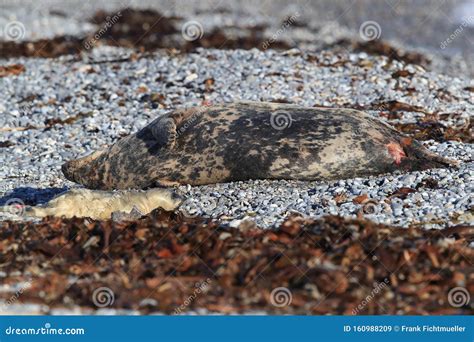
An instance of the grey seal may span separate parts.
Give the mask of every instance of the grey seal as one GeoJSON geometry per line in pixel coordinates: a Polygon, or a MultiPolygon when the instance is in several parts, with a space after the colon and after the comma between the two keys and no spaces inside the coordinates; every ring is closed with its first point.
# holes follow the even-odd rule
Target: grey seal
{"type": "Polygon", "coordinates": [[[143,189],[181,184],[197,185],[256,179],[320,180],[332,180],[383,174],[398,171],[412,171],[450,166],[456,163],[429,152],[421,143],[403,135],[387,124],[364,112],[351,109],[304,107],[289,104],[254,102],[240,102],[175,110],[161,116],[136,133],[123,138],[104,150],[97,151],[88,156],[65,163],[62,168],[66,178],[92,189],[143,189]]]}

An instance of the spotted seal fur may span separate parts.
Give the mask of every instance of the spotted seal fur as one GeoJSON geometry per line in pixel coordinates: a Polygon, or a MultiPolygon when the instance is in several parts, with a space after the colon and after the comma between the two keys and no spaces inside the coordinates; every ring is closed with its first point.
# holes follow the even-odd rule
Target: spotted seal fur
{"type": "Polygon", "coordinates": [[[139,131],[120,140],[108,148],[79,159],[70,161],[63,165],[62,169],[66,178],[92,189],[141,189],[179,184],[197,185],[258,179],[331,180],[382,174],[397,171],[411,171],[450,166],[454,163],[431,153],[418,142],[402,135],[387,124],[361,111],[349,109],[309,108],[288,104],[253,102],[234,103],[175,110],[158,118],[139,131]]]}

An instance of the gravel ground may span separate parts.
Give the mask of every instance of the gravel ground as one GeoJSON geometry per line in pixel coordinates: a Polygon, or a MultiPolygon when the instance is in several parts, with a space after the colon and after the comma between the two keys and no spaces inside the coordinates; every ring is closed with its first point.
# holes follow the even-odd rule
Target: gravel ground
{"type": "MultiPolygon", "coordinates": [[[[299,1],[247,1],[217,0],[201,2],[138,0],[107,1],[77,0],[66,1],[5,0],[0,3],[0,40],[5,40],[5,25],[19,21],[25,29],[20,40],[34,40],[65,35],[83,37],[99,28],[87,21],[98,9],[116,11],[128,6],[139,8],[153,8],[168,16],[181,16],[183,23],[193,19],[202,24],[205,33],[215,28],[239,32],[238,28],[264,25],[267,38],[279,33],[277,38],[314,54],[318,59],[298,52],[200,50],[190,54],[160,51],[134,59],[130,50],[102,46],[80,56],[66,56],[55,59],[18,58],[7,60],[0,58],[0,66],[21,63],[27,69],[17,76],[0,77],[0,184],[0,205],[17,199],[31,205],[47,202],[55,195],[77,185],[65,180],[59,169],[63,162],[105,146],[138,129],[168,109],[199,104],[205,100],[213,102],[245,100],[286,101],[309,106],[313,105],[352,107],[394,100],[422,107],[423,111],[452,114],[443,124],[457,128],[474,115],[473,80],[474,71],[473,6],[467,1],[362,1],[328,0],[315,2],[299,1]],[[389,63],[387,58],[332,49],[331,45],[342,39],[360,39],[359,30],[361,23],[374,19],[381,27],[381,37],[395,45],[420,51],[431,60],[430,72],[418,66],[397,62],[389,63]],[[296,13],[300,24],[278,33],[283,20],[296,13]],[[443,50],[439,45],[461,27],[463,31],[443,50]],[[395,79],[392,73],[405,69],[414,75],[395,79]],[[132,56],[129,61],[113,62],[108,61],[132,56]]],[[[431,140],[423,142],[431,151],[462,162],[458,169],[444,169],[329,182],[253,181],[195,187],[182,186],[177,190],[189,198],[182,209],[186,215],[202,214],[222,220],[235,227],[247,217],[265,228],[278,224],[290,211],[312,216],[335,214],[352,217],[361,215],[375,221],[403,226],[418,224],[426,228],[473,222],[474,145],[458,142],[436,142],[431,140]],[[360,203],[366,193],[369,202],[360,203]]],[[[3,314],[139,314],[132,310],[101,309],[97,310],[50,308],[44,304],[11,304],[3,314]]],[[[389,123],[410,123],[422,121],[426,115],[421,112],[396,112],[402,116],[389,123]]],[[[5,284],[0,291],[14,293],[18,288],[5,284]]],[[[371,115],[387,119],[382,110],[370,110],[371,115]]],[[[14,218],[7,213],[0,213],[0,220],[14,218]]],[[[207,313],[198,309],[197,314],[207,313]]]]}
{"type": "MultiPolygon", "coordinates": [[[[62,162],[105,146],[142,127],[156,116],[165,113],[167,109],[200,104],[204,100],[215,103],[243,100],[272,101],[286,101],[308,106],[355,107],[394,100],[421,107],[425,112],[455,113],[442,123],[449,126],[460,125],[474,114],[473,94],[465,88],[472,86],[472,81],[426,71],[420,67],[359,53],[319,53],[317,63],[306,54],[293,50],[284,52],[249,50],[199,50],[195,53],[183,54],[161,51],[124,62],[97,62],[130,55],[128,50],[105,47],[93,51],[94,62],[90,64],[91,54],[83,55],[81,60],[67,56],[56,59],[16,59],[5,63],[22,63],[27,70],[19,75],[1,78],[3,95],[0,99],[0,125],[4,142],[0,157],[3,167],[0,173],[1,205],[11,198],[18,198],[29,204],[41,203],[67,188],[75,185],[65,180],[60,171],[62,162]],[[393,79],[392,74],[400,70],[407,70],[414,75],[393,79]],[[449,95],[441,97],[436,95],[440,90],[449,95]]],[[[249,217],[269,228],[293,210],[313,217],[326,214],[357,215],[362,206],[351,201],[356,196],[366,194],[375,204],[362,210],[374,221],[405,226],[426,221],[428,227],[472,221],[472,188],[474,172],[472,144],[426,141],[426,145],[435,152],[463,162],[458,169],[435,170],[326,183],[273,181],[254,181],[196,187],[180,187],[179,191],[189,197],[183,209],[188,213],[219,217],[235,225],[241,220],[249,217]],[[393,195],[400,188],[418,189],[404,196],[393,195]]],[[[422,120],[425,114],[409,111],[393,122],[407,123],[422,120]]],[[[381,111],[368,111],[379,118],[381,111]]]]}

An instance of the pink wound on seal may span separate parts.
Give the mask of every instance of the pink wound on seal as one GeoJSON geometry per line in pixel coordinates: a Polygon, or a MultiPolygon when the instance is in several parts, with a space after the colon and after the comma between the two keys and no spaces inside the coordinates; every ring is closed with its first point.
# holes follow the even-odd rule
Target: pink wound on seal
{"type": "Polygon", "coordinates": [[[402,159],[407,157],[401,145],[395,142],[392,142],[386,145],[388,150],[388,152],[390,155],[394,160],[395,164],[399,165],[400,164],[402,159]]]}

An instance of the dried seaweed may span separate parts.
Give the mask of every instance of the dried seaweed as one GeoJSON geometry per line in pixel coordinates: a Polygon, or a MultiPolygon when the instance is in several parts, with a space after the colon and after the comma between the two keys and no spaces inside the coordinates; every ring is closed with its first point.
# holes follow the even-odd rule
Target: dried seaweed
{"type": "Polygon", "coordinates": [[[24,65],[20,64],[11,64],[13,65],[1,66],[0,67],[0,77],[3,77],[13,75],[18,75],[25,71],[25,69],[24,65]]]}
{"type": "Polygon", "coordinates": [[[424,117],[416,122],[412,123],[394,123],[392,124],[397,130],[418,140],[434,140],[439,142],[443,142],[452,140],[467,143],[474,143],[474,128],[472,118],[466,118],[464,123],[460,125],[447,124],[446,122],[449,118],[458,117],[457,113],[431,113],[422,107],[395,100],[387,101],[381,100],[377,100],[368,105],[352,105],[348,104],[347,107],[351,107],[360,110],[369,110],[380,111],[380,116],[385,117],[389,120],[401,119],[401,112],[412,112],[423,113],[424,117]]]}
{"type": "MultiPolygon", "coordinates": [[[[265,26],[244,27],[240,28],[241,36],[230,36],[221,29],[217,28],[209,32],[202,32],[202,37],[190,41],[182,38],[177,21],[179,18],[165,16],[158,11],[150,10],[143,10],[126,8],[116,12],[110,12],[99,11],[89,20],[98,26],[97,31],[84,38],[69,36],[59,36],[52,39],[44,39],[33,41],[0,41],[0,58],[8,58],[21,56],[51,58],[63,55],[73,55],[85,51],[97,44],[134,48],[141,52],[148,51],[153,51],[160,48],[177,49],[184,51],[191,51],[199,47],[225,49],[249,49],[254,48],[263,49],[265,41],[264,34],[265,26]],[[111,17],[116,19],[111,23],[111,17]]],[[[292,46],[277,39],[266,47],[273,49],[287,49],[292,46]]]]}
{"type": "Polygon", "coordinates": [[[0,231],[0,270],[5,273],[4,284],[29,280],[32,286],[24,291],[18,301],[43,303],[53,307],[95,307],[92,294],[99,286],[113,290],[114,300],[110,307],[139,310],[143,313],[162,311],[170,314],[200,308],[223,313],[263,310],[270,313],[323,314],[465,314],[473,312],[473,306],[453,307],[448,303],[448,290],[461,285],[474,294],[474,251],[467,246],[474,240],[474,226],[449,227],[443,230],[404,229],[375,224],[369,221],[331,217],[315,220],[292,216],[285,221],[278,230],[260,230],[244,224],[238,229],[225,227],[203,218],[185,218],[174,213],[155,211],[150,215],[134,222],[121,222],[47,218],[39,223],[4,222],[0,231]],[[285,288],[290,299],[286,305],[275,305],[272,290],[285,288]],[[368,303],[367,296],[382,282],[387,285],[368,303]],[[204,282],[208,285],[196,296],[196,285],[204,282]]]}

